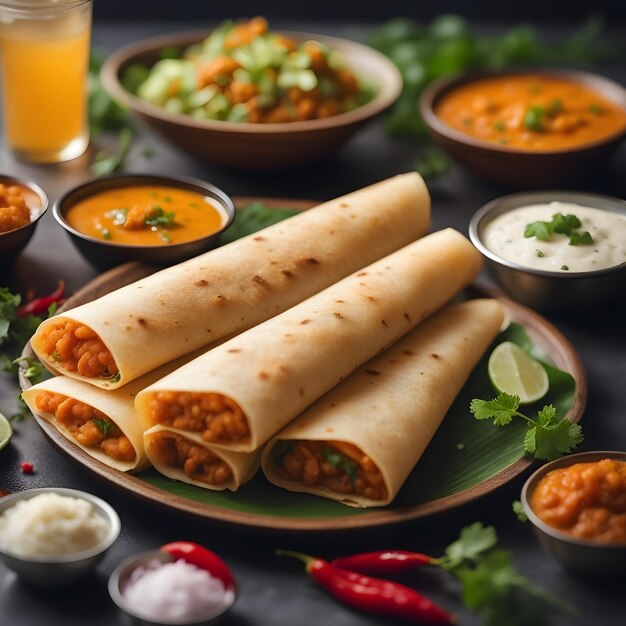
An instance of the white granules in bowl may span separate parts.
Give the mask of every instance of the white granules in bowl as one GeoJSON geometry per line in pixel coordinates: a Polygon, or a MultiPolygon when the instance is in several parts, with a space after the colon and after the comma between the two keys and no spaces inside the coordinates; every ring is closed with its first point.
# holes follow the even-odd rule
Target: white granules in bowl
{"type": "Polygon", "coordinates": [[[94,547],[107,536],[109,528],[105,519],[95,513],[91,503],[83,499],[60,495],[55,493],[43,493],[26,500],[21,500],[4,512],[0,517],[0,550],[21,557],[40,557],[55,556],[79,552],[94,547]]]}
{"type": "Polygon", "coordinates": [[[221,614],[234,601],[234,591],[226,589],[222,581],[214,577],[208,572],[182,560],[163,564],[155,560],[137,568],[132,572],[129,581],[121,593],[133,612],[148,620],[177,619],[193,621],[210,618],[221,614]]]}

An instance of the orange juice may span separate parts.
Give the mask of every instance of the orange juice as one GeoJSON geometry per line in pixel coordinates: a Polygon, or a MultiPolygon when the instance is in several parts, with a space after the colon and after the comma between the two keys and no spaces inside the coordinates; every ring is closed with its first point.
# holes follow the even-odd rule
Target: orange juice
{"type": "Polygon", "coordinates": [[[14,13],[7,19],[9,12],[5,7],[8,3],[0,2],[0,48],[2,59],[2,77],[5,135],[9,145],[16,155],[31,161],[48,162],[61,161],[76,157],[85,151],[88,141],[87,106],[87,72],[90,40],[91,0],[40,0],[28,5],[37,7],[37,11],[22,10],[17,17],[14,13]]]}

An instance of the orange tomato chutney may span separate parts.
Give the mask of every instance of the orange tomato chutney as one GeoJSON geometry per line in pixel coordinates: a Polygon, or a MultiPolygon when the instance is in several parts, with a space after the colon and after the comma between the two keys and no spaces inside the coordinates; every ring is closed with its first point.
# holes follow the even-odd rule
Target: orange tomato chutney
{"type": "Polygon", "coordinates": [[[556,529],[580,539],[609,543],[626,543],[626,462],[609,459],[604,459],[597,462],[580,463],[551,471],[539,482],[531,498],[531,508],[542,521],[556,529]]]}
{"type": "Polygon", "coordinates": [[[580,83],[541,75],[523,74],[480,79],[455,88],[443,96],[435,105],[435,114],[448,126],[474,138],[512,148],[535,151],[551,151],[574,148],[611,137],[626,129],[626,109],[580,83]]]}
{"type": "Polygon", "coordinates": [[[148,246],[183,243],[204,237],[216,232],[223,226],[227,219],[226,213],[218,203],[209,197],[192,191],[166,186],[130,186],[111,189],[92,195],[69,208],[65,216],[69,224],[78,231],[94,238],[106,240],[119,244],[148,246]]]}

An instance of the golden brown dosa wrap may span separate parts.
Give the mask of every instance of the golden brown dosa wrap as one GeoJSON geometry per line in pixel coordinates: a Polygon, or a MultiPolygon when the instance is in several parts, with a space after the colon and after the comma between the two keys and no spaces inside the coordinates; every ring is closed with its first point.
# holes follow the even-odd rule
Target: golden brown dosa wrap
{"type": "Polygon", "coordinates": [[[204,443],[199,435],[157,425],[144,432],[144,444],[147,456],[157,471],[170,478],[198,486],[206,489],[217,490],[228,489],[235,492],[238,487],[249,481],[256,473],[260,466],[261,450],[250,453],[243,453],[215,448],[204,443]],[[230,470],[230,476],[225,482],[218,484],[210,484],[202,480],[195,479],[192,472],[186,473],[182,467],[165,463],[158,453],[154,446],[155,438],[163,435],[182,436],[199,447],[204,449],[227,465],[230,470]]]}
{"type": "Polygon", "coordinates": [[[143,445],[143,429],[137,417],[134,402],[136,394],[155,380],[155,376],[146,375],[120,389],[107,391],[65,376],[54,377],[33,386],[22,393],[22,397],[32,412],[45,418],[70,441],[98,460],[120,471],[139,471],[149,464],[143,445]],[[37,394],[42,391],[64,395],[87,405],[106,415],[130,441],[136,453],[135,459],[131,461],[118,460],[106,454],[99,445],[91,446],[82,445],[65,426],[51,413],[41,411],[36,405],[37,394]]]}
{"type": "Polygon", "coordinates": [[[418,461],[471,372],[497,334],[504,318],[503,306],[497,301],[485,299],[465,302],[448,307],[432,316],[382,354],[366,363],[347,379],[313,404],[274,438],[265,448],[262,461],[263,471],[270,482],[292,491],[313,493],[356,507],[382,506],[391,502],[418,461]],[[328,470],[328,484],[316,474],[322,464],[310,461],[306,471],[309,485],[304,480],[304,466],[300,481],[294,477],[301,471],[296,458],[296,471],[291,474],[284,469],[284,453],[292,454],[297,442],[340,442],[354,446],[375,465],[383,479],[385,498],[371,499],[362,494],[368,487],[367,477],[361,472],[349,488],[352,493],[339,493],[331,488],[334,470],[328,470]]]}
{"type": "Polygon", "coordinates": [[[187,364],[139,393],[136,400],[137,411],[146,429],[158,423],[187,430],[201,430],[205,443],[247,453],[257,449],[308,406],[365,362],[386,348],[447,302],[476,276],[481,266],[481,255],[463,235],[450,228],[427,236],[359,271],[283,313],[235,337],[187,364]],[[234,434],[226,426],[218,432],[213,424],[228,424],[242,411],[248,432],[241,430],[234,434]],[[205,422],[202,411],[210,413],[205,422]],[[201,403],[198,394],[205,394],[201,403]]]}
{"type": "MultiPolygon", "coordinates": [[[[167,269],[43,322],[32,340],[33,349],[42,362],[50,369],[107,389],[117,388],[161,365],[221,338],[251,327],[291,307],[364,266],[423,236],[428,231],[430,220],[430,199],[422,178],[415,173],[398,176],[331,201],[223,247],[167,269]],[[73,321],[90,329],[99,337],[118,370],[86,376],[79,373],[84,367],[69,371],[62,363],[57,349],[46,353],[44,337],[67,321],[73,321]]],[[[92,368],[97,368],[97,356],[105,351],[95,351],[92,368]]]]}

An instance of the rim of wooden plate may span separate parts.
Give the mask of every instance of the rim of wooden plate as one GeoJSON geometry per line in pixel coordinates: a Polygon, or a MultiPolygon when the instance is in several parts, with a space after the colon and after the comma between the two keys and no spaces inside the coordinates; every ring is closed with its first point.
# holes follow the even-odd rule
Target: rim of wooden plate
{"type": "MultiPolygon", "coordinates": [[[[353,517],[299,518],[243,512],[195,501],[172,494],[131,475],[114,469],[95,459],[73,444],[41,416],[34,414],[37,423],[50,442],[72,459],[115,486],[149,501],[171,509],[175,509],[215,521],[268,530],[311,532],[363,529],[404,522],[440,513],[477,499],[491,492],[518,476],[534,462],[532,458],[524,457],[482,482],[457,493],[424,503],[392,509],[384,508],[353,517]]],[[[587,381],[585,371],[580,358],[571,344],[557,328],[538,313],[504,296],[493,286],[480,282],[473,285],[478,293],[499,299],[504,305],[510,319],[521,324],[530,336],[548,355],[557,366],[572,375],[576,383],[576,391],[574,401],[566,417],[575,424],[579,421],[585,409],[587,398],[587,381]]],[[[96,277],[67,300],[58,313],[88,302],[109,292],[153,273],[159,269],[140,262],[131,262],[112,269],[96,277]]],[[[316,205],[312,201],[258,197],[235,197],[235,205],[242,206],[257,201],[279,208],[305,210],[316,205]]],[[[28,389],[31,384],[20,367],[19,377],[21,389],[28,389]]],[[[24,350],[23,357],[35,357],[29,341],[24,350]]]]}

